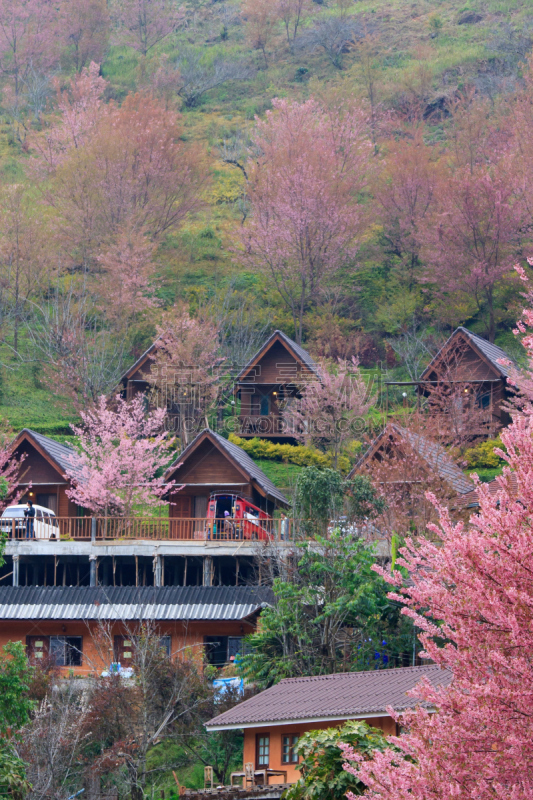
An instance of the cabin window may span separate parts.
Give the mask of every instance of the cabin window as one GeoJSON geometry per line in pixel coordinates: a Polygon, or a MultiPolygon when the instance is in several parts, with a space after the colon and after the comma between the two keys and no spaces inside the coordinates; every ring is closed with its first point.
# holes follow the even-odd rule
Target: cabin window
{"type": "Polygon", "coordinates": [[[258,735],[256,739],[256,761],[257,767],[268,767],[269,763],[269,754],[270,738],[268,734],[266,735],[258,735]]]}
{"type": "Polygon", "coordinates": [[[57,666],[82,666],[82,636],[50,636],[50,657],[57,666]]]}
{"type": "Polygon", "coordinates": [[[160,637],[160,645],[166,656],[171,657],[171,635],[165,635],[160,637]]]}
{"type": "Polygon", "coordinates": [[[484,409],[488,409],[490,407],[491,403],[491,393],[489,392],[485,392],[487,393],[482,394],[479,399],[478,401],[480,408],[484,409]]]}
{"type": "Polygon", "coordinates": [[[269,415],[270,405],[270,400],[269,396],[263,396],[261,397],[260,406],[260,415],[263,416],[267,416],[269,415]]]}
{"type": "Polygon", "coordinates": [[[57,666],[82,666],[82,649],[83,637],[79,636],[28,636],[26,642],[27,652],[29,660],[33,663],[41,663],[45,660],[50,659],[57,666]]]}
{"type": "Polygon", "coordinates": [[[296,752],[296,748],[298,741],[298,734],[290,734],[282,736],[282,763],[287,764],[293,764],[298,763],[298,756],[296,752]]]}
{"type": "Polygon", "coordinates": [[[243,637],[233,636],[206,636],[204,639],[205,651],[207,660],[212,666],[221,667],[233,659],[238,655],[244,653],[244,648],[243,637]]]}

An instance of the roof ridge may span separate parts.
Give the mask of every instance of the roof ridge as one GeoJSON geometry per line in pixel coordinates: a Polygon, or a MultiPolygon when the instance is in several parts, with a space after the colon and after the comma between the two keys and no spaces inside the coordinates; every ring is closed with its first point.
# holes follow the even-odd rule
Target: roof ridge
{"type": "Polygon", "coordinates": [[[373,675],[379,672],[384,675],[396,672],[400,672],[404,674],[409,671],[414,671],[427,670],[428,668],[447,669],[437,664],[431,664],[423,665],[411,665],[407,667],[398,667],[388,668],[384,670],[364,670],[345,672],[331,673],[326,675],[306,676],[302,676],[291,678],[286,678],[279,681],[276,685],[294,682],[303,682],[317,680],[325,680],[342,677],[355,676],[373,675]]]}

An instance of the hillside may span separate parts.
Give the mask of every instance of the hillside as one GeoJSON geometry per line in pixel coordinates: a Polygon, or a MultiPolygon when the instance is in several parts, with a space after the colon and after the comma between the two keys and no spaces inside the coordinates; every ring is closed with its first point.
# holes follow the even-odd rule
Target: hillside
{"type": "MultiPolygon", "coordinates": [[[[57,402],[56,394],[69,395],[63,384],[70,368],[48,334],[56,322],[62,331],[77,325],[89,336],[88,350],[107,352],[98,389],[112,390],[121,371],[151,342],[164,313],[184,303],[193,315],[204,314],[221,320],[222,336],[231,337],[244,320],[256,337],[277,327],[295,336],[294,320],[266,269],[255,269],[243,255],[239,237],[254,213],[252,183],[246,184],[246,165],[258,158],[250,139],[275,97],[302,104],[312,96],[327,109],[364,108],[374,149],[372,172],[358,201],[368,212],[357,234],[357,250],[344,259],[306,302],[302,318],[304,343],[317,356],[357,355],[367,368],[380,364],[398,378],[410,374],[395,342],[412,330],[429,350],[457,324],[464,324],[517,353],[511,330],[520,308],[518,287],[508,270],[514,259],[528,256],[528,235],[513,238],[499,257],[507,266],[493,286],[490,302],[458,287],[442,295],[439,279],[427,274],[423,242],[411,256],[394,238],[395,225],[379,205],[380,189],[398,179],[396,144],[421,140],[430,164],[443,168],[451,160],[458,130],[465,131],[463,108],[483,109],[484,123],[509,141],[511,134],[502,132],[506,104],[522,86],[523,66],[533,43],[531,6],[528,2],[373,2],[305,3],[296,34],[291,17],[288,38],[282,17],[269,17],[263,50],[259,33],[266,7],[263,0],[241,4],[227,0],[185,3],[175,32],[165,35],[144,56],[138,47],[125,46],[121,19],[113,12],[108,19],[99,0],[91,0],[88,14],[104,14],[87,41],[85,67],[92,57],[101,62],[105,104],[119,106],[135,92],[151,93],[167,114],[178,112],[179,141],[189,153],[195,147],[204,176],[191,211],[156,235],[149,225],[134,229],[150,241],[151,252],[144,292],[149,301],[117,313],[114,293],[102,283],[101,253],[112,246],[122,228],[105,228],[88,243],[73,239],[72,222],[54,194],[65,182],[66,169],[80,170],[73,162],[44,176],[33,164],[46,138],[66,126],[57,88],[75,97],[76,52],[67,41],[60,53],[43,62],[39,97],[35,82],[12,104],[13,71],[5,70],[0,166],[4,189],[2,204],[4,219],[2,279],[2,358],[0,412],[16,429],[26,425],[46,433],[64,434],[77,414],[70,400],[57,402]],[[38,249],[18,254],[24,264],[14,279],[10,233],[15,212],[7,197],[11,186],[24,186],[27,220],[38,249]],[[415,273],[406,268],[407,256],[416,259],[415,273]]],[[[0,56],[9,66],[11,57],[4,43],[0,56]]],[[[231,352],[233,361],[247,352],[244,346],[231,352]]]]}

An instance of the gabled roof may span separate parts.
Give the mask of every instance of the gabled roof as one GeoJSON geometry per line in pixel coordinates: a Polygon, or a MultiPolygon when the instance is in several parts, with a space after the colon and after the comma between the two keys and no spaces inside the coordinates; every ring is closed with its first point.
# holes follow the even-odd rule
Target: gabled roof
{"type": "Polygon", "coordinates": [[[169,468],[165,474],[165,479],[170,480],[173,473],[206,439],[225,454],[246,479],[256,485],[261,494],[271,498],[285,506],[290,506],[289,502],[283,494],[244,450],[226,439],[216,432],[206,428],[198,434],[195,438],[180,454],[176,460],[169,468]]]}
{"type": "Polygon", "coordinates": [[[0,619],[41,620],[200,620],[211,620],[240,621],[274,603],[273,591],[266,587],[241,586],[193,587],[170,586],[166,587],[11,587],[0,587],[0,619]]]}
{"type": "Polygon", "coordinates": [[[402,427],[395,423],[389,422],[352,469],[349,475],[351,477],[378,452],[381,447],[386,445],[389,438],[395,438],[403,440],[427,463],[430,470],[436,474],[459,494],[465,494],[473,489],[473,482],[467,478],[451,458],[443,446],[419,434],[402,427]]]}
{"type": "Polygon", "coordinates": [[[78,455],[75,449],[29,429],[23,429],[18,435],[12,443],[11,448],[13,453],[23,441],[27,441],[34,446],[41,455],[64,476],[68,469],[73,469],[77,472],[82,470],[82,466],[77,464],[78,455]]]}
{"type": "Polygon", "coordinates": [[[292,355],[298,361],[310,371],[319,376],[319,368],[308,352],[280,330],[275,330],[249,361],[237,376],[236,381],[242,380],[246,375],[259,361],[272,346],[277,342],[282,342],[292,355]]]}
{"type": "Polygon", "coordinates": [[[388,715],[387,707],[391,706],[398,711],[426,704],[406,694],[426,676],[435,687],[446,687],[452,681],[452,673],[435,665],[401,668],[286,679],[205,723],[208,730],[217,730],[259,726],[271,724],[280,725],[292,722],[307,722],[332,721],[388,715]]]}
{"type": "Polygon", "coordinates": [[[510,374],[513,365],[516,367],[514,360],[500,347],[487,341],[487,340],[464,327],[460,325],[451,335],[443,346],[430,362],[420,377],[420,381],[423,381],[432,371],[434,367],[438,362],[442,353],[448,349],[455,339],[460,338],[461,333],[468,342],[478,354],[484,360],[490,364],[501,378],[507,378],[510,374]],[[511,361],[512,366],[507,366],[498,362],[501,360],[511,361]]]}
{"type": "Polygon", "coordinates": [[[157,343],[161,337],[157,337],[157,338],[147,349],[134,363],[124,374],[119,381],[119,384],[130,379],[133,374],[147,361],[155,349],[156,349],[157,343]]]}

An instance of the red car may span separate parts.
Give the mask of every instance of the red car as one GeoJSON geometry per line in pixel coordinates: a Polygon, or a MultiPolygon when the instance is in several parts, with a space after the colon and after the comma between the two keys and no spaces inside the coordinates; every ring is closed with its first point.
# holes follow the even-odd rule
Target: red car
{"type": "Polygon", "coordinates": [[[234,495],[222,493],[212,493],[209,499],[207,511],[207,540],[260,540],[267,541],[272,538],[272,517],[239,495],[234,495]]]}

